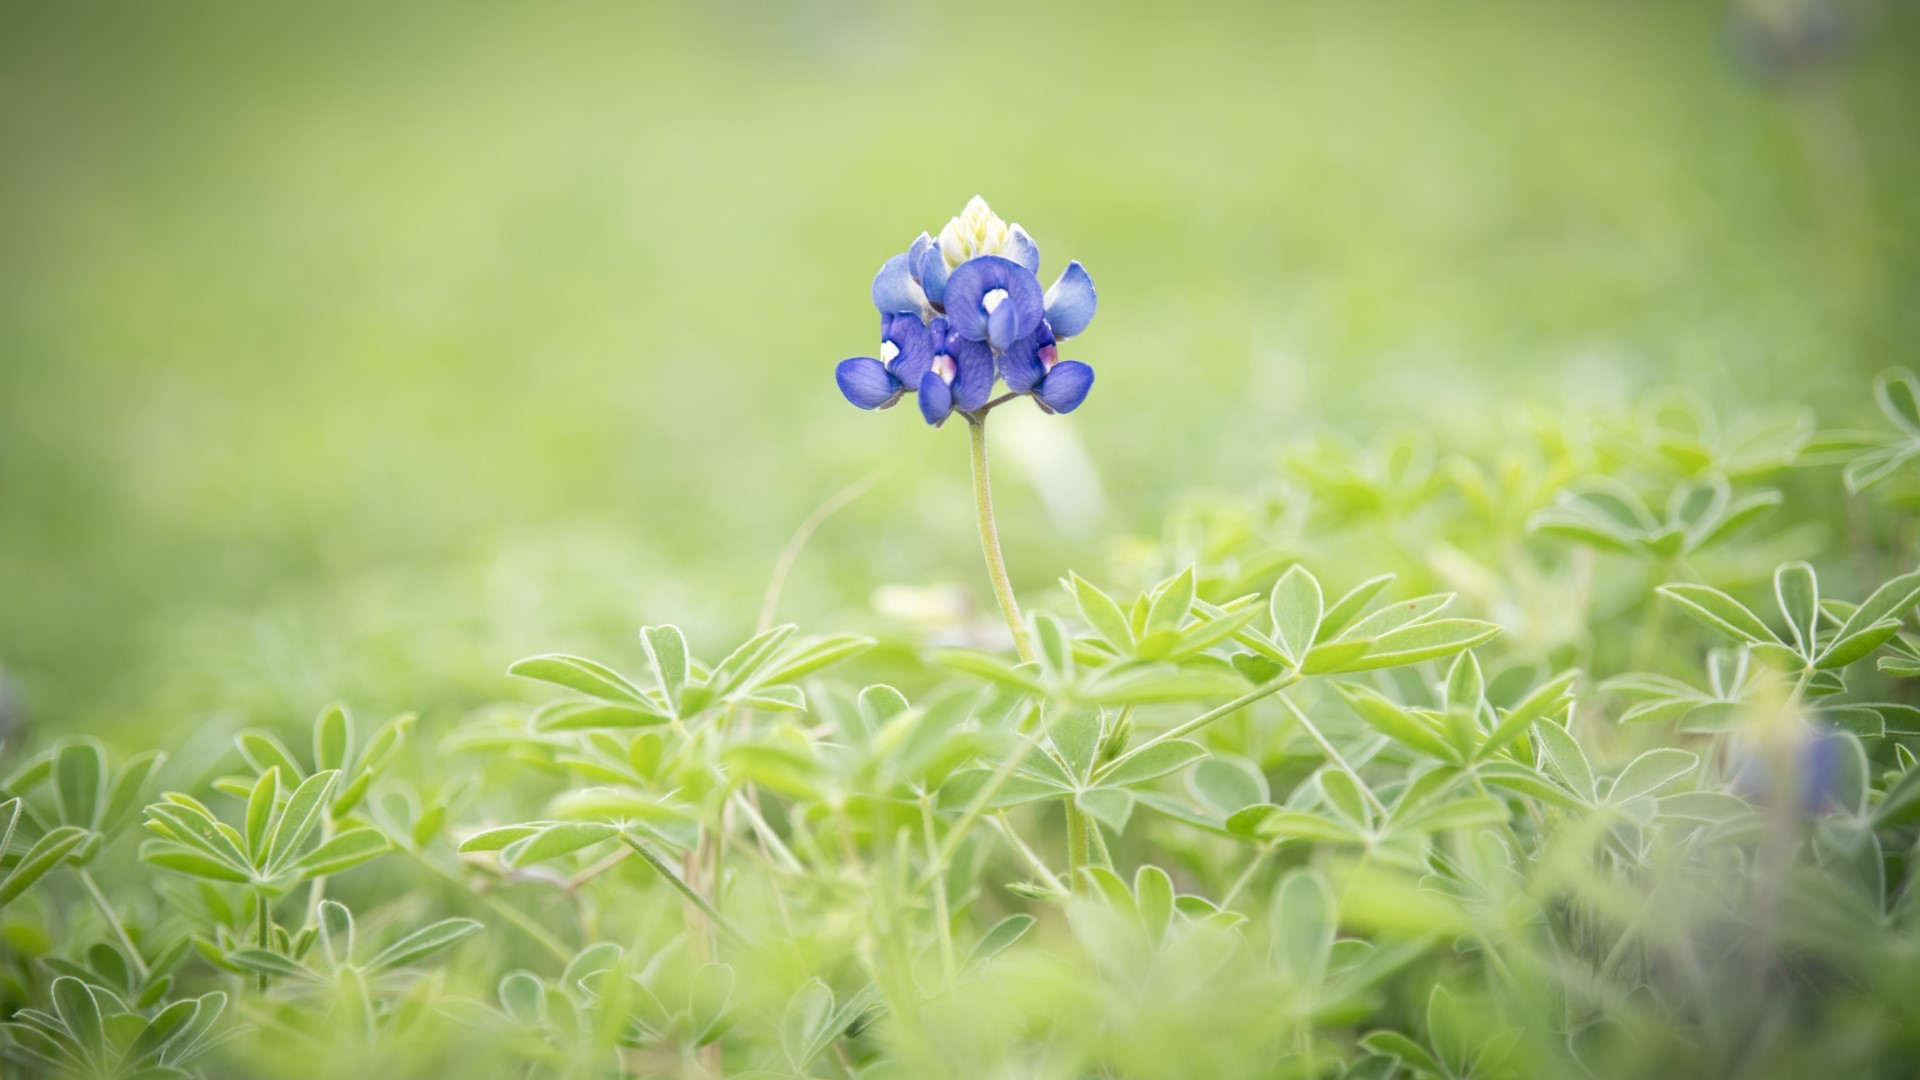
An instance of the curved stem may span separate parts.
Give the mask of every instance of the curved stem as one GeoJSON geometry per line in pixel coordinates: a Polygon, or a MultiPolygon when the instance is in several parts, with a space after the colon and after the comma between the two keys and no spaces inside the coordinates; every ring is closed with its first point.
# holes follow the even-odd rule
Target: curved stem
{"type": "Polygon", "coordinates": [[[997,601],[1013,639],[1016,651],[1023,662],[1033,662],[1036,656],[1005,567],[993,511],[984,420],[969,419],[968,423],[975,504],[982,547],[997,601]]]}
{"type": "Polygon", "coordinates": [[[95,905],[100,910],[127,957],[138,980],[144,985],[149,973],[149,969],[124,924],[91,874],[85,867],[75,867],[75,874],[95,905]]]}

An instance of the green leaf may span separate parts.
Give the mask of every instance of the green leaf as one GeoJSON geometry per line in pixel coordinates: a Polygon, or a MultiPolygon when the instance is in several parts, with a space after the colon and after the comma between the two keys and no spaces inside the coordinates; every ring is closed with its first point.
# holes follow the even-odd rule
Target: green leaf
{"type": "Polygon", "coordinates": [[[1443,984],[1436,984],[1430,992],[1427,1016],[1429,1038],[1440,1058],[1448,1067],[1448,1076],[1465,1075],[1470,1044],[1467,1019],[1457,1001],[1443,984]]]}
{"type": "Polygon", "coordinates": [[[409,965],[445,948],[482,928],[482,924],[475,920],[466,918],[450,918],[436,922],[397,941],[375,956],[366,967],[369,972],[377,972],[409,965]]]}
{"type": "Polygon", "coordinates": [[[830,989],[815,977],[802,986],[790,1000],[782,1016],[779,1032],[783,1052],[794,1069],[803,1070],[829,1045],[838,1033],[833,1024],[834,997],[830,989]]]}
{"type": "Polygon", "coordinates": [[[1815,668],[1830,670],[1843,668],[1864,658],[1894,638],[1901,627],[1899,619],[1888,619],[1851,632],[1843,630],[1835,639],[1814,661],[1815,668]]]}
{"type": "Polygon", "coordinates": [[[1377,638],[1401,628],[1431,619],[1449,606],[1454,598],[1453,594],[1432,594],[1386,605],[1358,620],[1339,635],[1340,640],[1364,640],[1377,638]]]}
{"type": "Polygon", "coordinates": [[[296,855],[318,825],[325,811],[327,798],[339,776],[337,771],[330,770],[316,773],[302,782],[295,790],[278,816],[268,845],[265,865],[270,872],[275,872],[296,855]]]}
{"type": "Polygon", "coordinates": [[[539,977],[528,971],[515,971],[502,978],[498,985],[497,994],[503,1010],[513,1021],[525,1027],[533,1027],[544,1021],[547,1015],[547,991],[539,977]]]}
{"type": "Polygon", "coordinates": [[[1876,375],[1873,386],[1874,396],[1884,415],[1907,436],[1920,439],[1920,379],[1909,369],[1897,367],[1884,370],[1876,375]]]}
{"type": "Polygon", "coordinates": [[[1045,693],[1046,688],[1026,670],[1018,669],[998,657],[971,650],[943,650],[933,655],[933,662],[952,670],[971,675],[999,684],[1038,694],[1045,693]]]}
{"type": "Polygon", "coordinates": [[[501,863],[511,867],[526,866],[568,854],[618,836],[621,830],[609,824],[591,822],[562,822],[546,826],[537,833],[515,843],[502,852],[501,863]]]}
{"type": "Polygon", "coordinates": [[[562,654],[548,654],[520,660],[506,670],[507,675],[549,683],[601,700],[624,703],[647,708],[653,705],[640,689],[613,669],[591,660],[562,654]]]}
{"type": "Polygon", "coordinates": [[[91,830],[96,828],[102,790],[106,785],[108,765],[104,749],[92,739],[67,743],[57,751],[53,762],[54,790],[56,806],[61,823],[91,830]]]}
{"type": "Polygon", "coordinates": [[[317,847],[293,864],[292,868],[301,878],[306,879],[342,872],[387,852],[390,846],[385,836],[376,829],[361,827],[344,831],[317,847]]]}
{"type": "Polygon", "coordinates": [[[790,686],[767,686],[735,698],[743,707],[772,712],[804,712],[807,708],[807,698],[801,688],[790,686]]]}
{"type": "Polygon", "coordinates": [[[117,834],[144,802],[149,782],[168,758],[160,751],[147,751],[128,760],[113,785],[99,820],[98,831],[108,836],[117,834]]]}
{"type": "Polygon", "coordinates": [[[1076,780],[1084,782],[1089,775],[1102,735],[1102,712],[1096,707],[1082,706],[1064,710],[1049,710],[1055,713],[1048,719],[1047,728],[1049,740],[1061,756],[1071,776],[1076,780]]]}
{"type": "Polygon", "coordinates": [[[1455,751],[1431,726],[1370,688],[1350,683],[1340,683],[1334,688],[1357,715],[1371,727],[1399,743],[1438,760],[1451,762],[1457,759],[1455,751]]]}
{"type": "MultiPolygon", "coordinates": [[[[1027,775],[1010,775],[1002,780],[984,808],[988,810],[1006,809],[1045,799],[1066,797],[1072,795],[1072,789],[1027,775]]],[[[942,809],[959,809],[970,805],[997,775],[994,770],[978,769],[956,773],[940,788],[937,805],[942,809]]]]}
{"type": "MultiPolygon", "coordinates": [[[[343,704],[333,703],[322,710],[315,722],[313,734],[313,747],[316,770],[344,770],[351,760],[354,750],[354,732],[350,715],[343,704]]],[[[288,778],[290,783],[294,777],[290,774],[288,778]]]]}
{"type": "Polygon", "coordinates": [[[1408,665],[1453,654],[1488,641],[1502,632],[1502,628],[1495,624],[1469,619],[1438,619],[1405,626],[1374,638],[1373,646],[1366,654],[1337,668],[1336,672],[1345,673],[1408,665]]]}
{"type": "Polygon", "coordinates": [[[1017,914],[1003,919],[990,928],[968,956],[964,969],[969,973],[976,973],[983,969],[991,960],[1021,939],[1038,922],[1033,915],[1017,914]]]}
{"type": "Polygon", "coordinates": [[[224,957],[229,962],[249,970],[269,975],[309,980],[319,980],[319,974],[292,959],[266,949],[255,947],[248,947],[227,952],[224,957]]]}
{"type": "Polygon", "coordinates": [[[60,976],[52,985],[51,996],[55,1010],[76,1044],[89,1061],[103,1065],[106,1061],[107,1041],[100,1007],[92,991],[85,982],[70,976],[60,976]]]}
{"type": "Polygon", "coordinates": [[[762,686],[790,682],[843,662],[869,650],[874,644],[873,639],[857,635],[841,635],[823,639],[808,645],[781,659],[773,670],[758,680],[762,686]]]}
{"type": "Polygon", "coordinates": [[[1150,944],[1155,948],[1159,947],[1171,925],[1175,907],[1175,891],[1170,876],[1160,867],[1143,863],[1136,871],[1133,890],[1141,922],[1150,944]]]}
{"type": "Polygon", "coordinates": [[[173,1002],[148,1021],[140,1033],[128,1047],[122,1058],[121,1065],[123,1069],[134,1068],[151,1063],[183,1032],[199,1007],[198,1001],[187,999],[173,1002]]]}
{"type": "Polygon", "coordinates": [[[1899,621],[1920,599],[1920,570],[1897,577],[1881,585],[1847,617],[1837,636],[1843,638],[1889,619],[1899,621]]]}
{"type": "Polygon", "coordinates": [[[249,797],[245,817],[246,850],[256,868],[264,864],[269,835],[268,831],[277,802],[280,774],[278,768],[268,768],[256,781],[249,797]]]}
{"type": "Polygon", "coordinates": [[[1114,763],[1096,776],[1096,782],[1105,787],[1123,787],[1143,783],[1178,771],[1194,761],[1207,756],[1207,751],[1197,743],[1183,739],[1173,739],[1144,746],[1137,751],[1116,759],[1114,763]]]}
{"type": "Polygon", "coordinates": [[[1269,801],[1270,789],[1265,776],[1250,760],[1215,755],[1200,761],[1189,775],[1188,785],[1195,798],[1219,814],[1229,815],[1247,806],[1269,801]]]}
{"type": "Polygon", "coordinates": [[[1291,986],[1307,988],[1316,986],[1325,975],[1332,950],[1337,917],[1335,900],[1331,887],[1317,870],[1297,869],[1286,874],[1275,888],[1269,913],[1272,935],[1272,959],[1281,976],[1291,986]]]}
{"type": "Polygon", "coordinates": [[[543,731],[571,731],[605,729],[623,729],[665,724],[668,719],[665,713],[650,706],[594,701],[563,701],[537,710],[534,719],[534,726],[543,731]]]}
{"type": "Polygon", "coordinates": [[[1125,665],[1105,671],[1080,689],[1077,695],[1081,700],[1097,704],[1117,706],[1173,703],[1235,696],[1249,689],[1241,677],[1224,669],[1224,665],[1194,668],[1165,665],[1125,665]]]}
{"type": "Polygon", "coordinates": [[[669,624],[655,627],[644,627],[641,631],[642,642],[653,668],[657,684],[663,699],[676,707],[681,698],[681,693],[688,680],[690,663],[687,645],[683,633],[676,627],[669,624]]]}
{"type": "Polygon", "coordinates": [[[1157,589],[1148,611],[1143,636],[1148,636],[1160,631],[1177,631],[1192,607],[1196,596],[1195,569],[1190,565],[1157,589]]]}
{"type": "Polygon", "coordinates": [[[284,745],[272,735],[258,731],[244,731],[235,736],[236,745],[242,755],[258,774],[277,767],[289,778],[303,776],[305,771],[300,768],[284,745]]]}
{"type": "Polygon", "coordinates": [[[1242,809],[1227,820],[1228,830],[1236,835],[1265,839],[1295,838],[1313,842],[1348,844],[1362,843],[1365,837],[1352,827],[1329,818],[1297,811],[1288,811],[1272,804],[1262,804],[1242,809]]]}
{"type": "Polygon", "coordinates": [[[1111,597],[1076,574],[1069,572],[1069,590],[1073,595],[1078,610],[1083,620],[1098,636],[1124,655],[1131,651],[1135,640],[1130,623],[1125,614],[1111,597]]]}
{"type": "Polygon", "coordinates": [[[706,963],[695,974],[689,994],[689,1012],[695,1043],[702,1043],[719,1028],[726,1009],[731,1000],[735,981],[735,974],[730,965],[723,963],[706,963]]]}
{"type": "Polygon", "coordinates": [[[1531,692],[1502,717],[1478,748],[1475,755],[1476,759],[1486,759],[1521,736],[1532,723],[1559,711],[1568,699],[1568,691],[1581,672],[1575,669],[1556,675],[1531,692]]]}
{"type": "Polygon", "coordinates": [[[755,678],[775,654],[778,648],[798,630],[793,624],[785,624],[758,634],[737,648],[716,666],[708,680],[708,684],[717,694],[725,696],[745,686],[755,685],[755,678]]]}
{"type": "Polygon", "coordinates": [[[1359,781],[1342,770],[1329,766],[1317,771],[1315,781],[1324,801],[1329,808],[1352,824],[1363,829],[1370,828],[1373,816],[1365,791],[1359,781]]]}
{"type": "Polygon", "coordinates": [[[1274,626],[1273,641],[1295,668],[1300,667],[1313,646],[1324,612],[1323,594],[1317,579],[1301,564],[1296,563],[1277,582],[1270,597],[1270,611],[1274,626]]]}
{"type": "MultiPolygon", "coordinates": [[[[1496,761],[1477,766],[1477,772],[1487,784],[1530,797],[1566,809],[1583,809],[1589,805],[1591,796],[1577,796],[1534,768],[1510,762],[1496,761]]],[[[1551,725],[1552,721],[1542,721],[1543,726],[1551,725]]]]}
{"type": "Polygon", "coordinates": [[[1696,769],[1700,760],[1694,753],[1671,748],[1661,748],[1645,752],[1628,765],[1615,781],[1608,795],[1608,803],[1617,806],[1639,796],[1652,794],[1696,769]]]}
{"type": "Polygon", "coordinates": [[[1496,798],[1480,796],[1435,801],[1394,822],[1392,826],[1394,832],[1418,834],[1493,826],[1505,823],[1509,817],[1507,806],[1496,798]]]}
{"type": "Polygon", "coordinates": [[[539,832],[545,826],[536,824],[518,824],[489,829],[473,835],[459,845],[459,853],[468,853],[498,851],[539,832]]]}
{"type": "Polygon", "coordinates": [[[1363,582],[1348,591],[1326,609],[1316,634],[1316,644],[1339,637],[1382,590],[1395,579],[1396,575],[1390,573],[1378,576],[1363,582]]]}
{"type": "Polygon", "coordinates": [[[1655,591],[1679,605],[1687,614],[1733,640],[1752,644],[1767,643],[1778,644],[1778,639],[1757,616],[1727,594],[1707,586],[1691,584],[1665,584],[1655,591]]]}
{"type": "Polygon", "coordinates": [[[61,826],[49,831],[30,847],[4,879],[0,879],[0,906],[4,906],[23,893],[38,880],[57,866],[72,852],[89,838],[89,831],[76,826],[61,826]]]}
{"type": "Polygon", "coordinates": [[[351,911],[337,901],[325,900],[319,906],[319,927],[322,946],[331,964],[335,966],[352,963],[355,944],[355,926],[351,911]]]}
{"type": "Polygon", "coordinates": [[[1121,788],[1101,787],[1078,792],[1074,797],[1074,803],[1079,808],[1119,833],[1123,832],[1134,808],[1134,799],[1131,793],[1121,788]]]}
{"type": "Polygon", "coordinates": [[[1424,1049],[1411,1039],[1398,1032],[1383,1030],[1370,1033],[1359,1040],[1361,1047],[1373,1053],[1392,1057],[1414,1070],[1435,1076],[1446,1076],[1451,1075],[1424,1049]]]}
{"type": "Polygon", "coordinates": [[[1583,800],[1591,800],[1594,796],[1595,786],[1593,772],[1584,752],[1568,730],[1549,720],[1543,720],[1535,725],[1536,736],[1549,764],[1566,784],[1583,800]]]}
{"type": "MultiPolygon", "coordinates": [[[[201,851],[162,841],[151,841],[141,847],[140,857],[143,861],[167,869],[206,879],[236,883],[245,883],[254,880],[251,872],[201,851]]],[[[0,886],[0,895],[6,892],[4,886],[0,886]]]]}
{"type": "Polygon", "coordinates": [[[1819,621],[1819,612],[1817,579],[1813,568],[1805,562],[1783,564],[1776,572],[1774,582],[1777,604],[1788,625],[1789,632],[1799,653],[1804,656],[1814,656],[1816,631],[1819,621]]]}

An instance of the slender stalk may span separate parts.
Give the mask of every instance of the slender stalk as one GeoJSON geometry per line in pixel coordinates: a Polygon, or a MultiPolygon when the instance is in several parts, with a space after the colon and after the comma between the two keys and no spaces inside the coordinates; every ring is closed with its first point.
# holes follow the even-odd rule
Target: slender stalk
{"type": "Polygon", "coordinates": [[[1297,723],[1317,744],[1328,759],[1351,778],[1383,817],[1388,814],[1387,808],[1344,756],[1340,754],[1298,706],[1283,694],[1278,699],[1290,713],[1297,723]]]}
{"type": "MultiPolygon", "coordinates": [[[[938,925],[938,937],[945,976],[950,986],[957,977],[957,969],[945,875],[942,871],[933,878],[934,915],[938,925]]],[[[930,796],[922,796],[920,800],[924,842],[930,857],[937,852],[935,821],[930,796]]]]}
{"type": "Polygon", "coordinates": [[[150,971],[125,926],[88,870],[83,867],[75,867],[75,874],[95,905],[100,910],[120,944],[140,982],[144,984],[150,971]]]}
{"type": "Polygon", "coordinates": [[[984,419],[968,421],[975,503],[981,542],[996,598],[1013,639],[1016,651],[1023,662],[1033,662],[1036,655],[1007,573],[996,528],[992,500],[984,419]]]}
{"type": "Polygon", "coordinates": [[[772,627],[786,580],[807,543],[820,526],[836,513],[859,498],[885,477],[887,469],[876,470],[842,489],[820,504],[796,529],[778,557],[765,594],[755,633],[763,633],[772,627]]]}
{"type": "Polygon", "coordinates": [[[1124,763],[1162,743],[1183,737],[1301,681],[1302,675],[1297,671],[1290,671],[1186,722],[1166,731],[1127,751],[1095,771],[1093,779],[1097,780],[1111,774],[1124,763]]]}
{"type": "Polygon", "coordinates": [[[474,891],[459,873],[442,866],[420,852],[410,852],[419,864],[435,874],[474,896],[564,963],[573,959],[574,950],[524,912],[490,892],[474,891]]]}
{"type": "MultiPolygon", "coordinates": [[[[265,889],[255,889],[256,907],[256,931],[258,948],[269,951],[271,939],[271,917],[269,896],[265,889]]],[[[263,971],[256,975],[256,991],[264,996],[268,989],[268,975],[263,971]]]]}
{"type": "Polygon", "coordinates": [[[1073,805],[1071,799],[1063,800],[1066,810],[1066,819],[1068,838],[1068,869],[1071,892],[1078,893],[1083,887],[1080,879],[1089,862],[1090,852],[1088,835],[1089,825],[1084,814],[1073,805]]]}
{"type": "Polygon", "coordinates": [[[628,834],[622,833],[620,839],[707,917],[714,926],[742,945],[751,948],[751,941],[709,902],[673,871],[671,867],[642,842],[628,834]]]}
{"type": "Polygon", "coordinates": [[[1063,893],[1067,891],[1058,879],[1046,866],[1039,856],[1020,837],[1007,821],[1005,812],[1001,811],[988,820],[1021,855],[1035,874],[1039,877],[1048,888],[1057,893],[1063,893]]]}

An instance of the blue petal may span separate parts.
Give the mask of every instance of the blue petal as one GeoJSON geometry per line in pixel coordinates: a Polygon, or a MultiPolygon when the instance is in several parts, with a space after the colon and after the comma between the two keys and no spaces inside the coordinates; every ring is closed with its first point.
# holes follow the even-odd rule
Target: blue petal
{"type": "Polygon", "coordinates": [[[922,377],[919,387],[919,403],[924,418],[931,425],[938,427],[952,414],[953,398],[950,387],[937,375],[930,371],[922,377]]]}
{"type": "Polygon", "coordinates": [[[928,233],[923,232],[911,243],[906,255],[906,263],[909,273],[915,281],[919,282],[921,276],[920,269],[926,252],[934,246],[931,238],[928,233]]]}
{"type": "Polygon", "coordinates": [[[842,393],[850,402],[863,409],[883,408],[894,404],[904,389],[880,361],[866,356],[843,360],[836,368],[836,381],[842,393]]]}
{"type": "Polygon", "coordinates": [[[1011,309],[1001,320],[1007,332],[1001,338],[1007,345],[1033,331],[1043,317],[1044,295],[1033,273],[1014,261],[998,256],[979,256],[964,263],[953,271],[945,286],[944,294],[946,313],[953,330],[967,340],[981,341],[989,339],[988,313],[982,301],[993,290],[1004,290],[1007,294],[1000,306],[1011,309]]]}
{"type": "Polygon", "coordinates": [[[935,306],[944,305],[944,295],[950,272],[938,245],[932,245],[921,254],[916,275],[928,300],[935,306]]]}
{"type": "Polygon", "coordinates": [[[1086,364],[1076,361],[1060,361],[1049,370],[1036,392],[1036,397],[1049,412],[1068,413],[1078,407],[1087,396],[1094,381],[1094,370],[1086,364]]]}
{"type": "Polygon", "coordinates": [[[918,313],[921,309],[920,292],[908,270],[906,254],[901,254],[888,259],[874,277],[871,290],[872,302],[883,316],[903,312],[918,313]]]}
{"type": "Polygon", "coordinates": [[[1037,244],[1021,225],[1015,224],[1010,227],[1009,240],[1012,250],[1012,259],[1037,275],[1040,265],[1040,251],[1037,244]]]}
{"type": "Polygon", "coordinates": [[[987,321],[987,339],[993,348],[1003,350],[1013,345],[1021,336],[1019,332],[1016,310],[1012,303],[1001,302],[989,315],[987,321]]]}
{"type": "Polygon", "coordinates": [[[920,378],[931,367],[934,340],[927,325],[922,323],[917,314],[899,313],[882,317],[882,340],[893,344],[898,352],[886,365],[901,385],[911,388],[917,386],[920,378]]]}
{"type": "Polygon", "coordinates": [[[986,344],[953,337],[950,341],[950,351],[956,363],[956,373],[952,388],[955,406],[963,411],[972,412],[984,406],[991,396],[996,374],[993,354],[986,344]]]}
{"type": "Polygon", "coordinates": [[[1097,296],[1090,277],[1079,261],[1071,261],[1045,295],[1045,316],[1057,336],[1063,338],[1075,336],[1082,332],[1094,316],[1097,304],[1097,296]]]}
{"type": "Polygon", "coordinates": [[[1030,393],[1048,371],[1040,350],[1054,345],[1055,339],[1050,327],[1044,322],[1033,333],[1021,339],[999,355],[999,371],[1010,391],[1021,394],[1030,393]]]}

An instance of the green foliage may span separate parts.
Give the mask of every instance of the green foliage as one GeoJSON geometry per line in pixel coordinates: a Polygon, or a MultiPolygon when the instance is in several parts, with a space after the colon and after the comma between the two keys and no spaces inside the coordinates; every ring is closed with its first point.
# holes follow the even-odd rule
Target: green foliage
{"type": "Polygon", "coordinates": [[[642,627],[627,669],[570,654],[542,654],[506,670],[552,696],[422,723],[406,713],[363,739],[345,706],[327,706],[298,740],[255,727],[181,771],[155,750],[117,764],[99,741],[67,738],[12,769],[0,805],[8,1061],[29,1076],[152,1077],[444,1071],[486,1076],[982,1076],[1042,1063],[1041,1075],[1308,1077],[1795,1074],[1816,1057],[1846,1052],[1866,1070],[1903,1059],[1917,1016],[1920,709],[1904,679],[1920,670],[1920,578],[1894,549],[1873,556],[1772,542],[1844,463],[1797,427],[1695,442],[1667,422],[1611,427],[1605,456],[1530,443],[1533,504],[1490,529],[1473,465],[1434,469],[1415,439],[1346,463],[1321,445],[1286,460],[1287,496],[1175,515],[1177,539],[1135,546],[1105,586],[1076,571],[1030,617],[1033,653],[768,628],[710,662],[672,625],[642,627]],[[1806,1014],[1806,1027],[1752,1024],[1783,1001],[1806,1014]]]}

